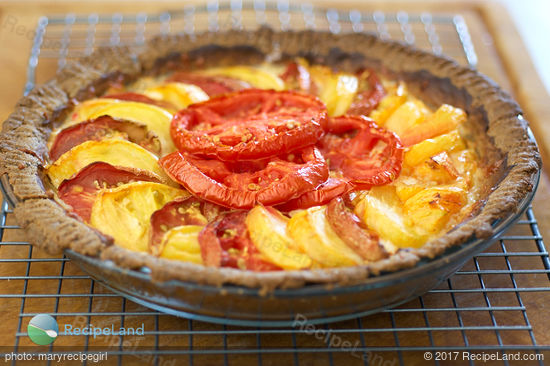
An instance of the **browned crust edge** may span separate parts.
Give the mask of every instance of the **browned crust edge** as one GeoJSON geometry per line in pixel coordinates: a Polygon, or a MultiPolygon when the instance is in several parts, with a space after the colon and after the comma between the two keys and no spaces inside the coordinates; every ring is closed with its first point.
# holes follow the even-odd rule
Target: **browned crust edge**
{"type": "Polygon", "coordinates": [[[493,235],[492,223],[515,212],[519,204],[533,188],[532,179],[541,168],[541,160],[536,145],[528,137],[528,122],[523,119],[521,110],[515,101],[492,81],[475,71],[458,65],[454,61],[411,48],[400,43],[383,41],[369,34],[334,34],[314,31],[276,32],[266,28],[255,31],[231,31],[223,33],[206,33],[194,36],[182,35],[155,37],[139,54],[123,47],[102,48],[90,56],[69,64],[51,81],[34,89],[30,94],[19,101],[13,114],[5,121],[0,139],[0,175],[6,174],[18,202],[14,212],[17,220],[33,243],[51,253],[57,253],[69,248],[79,253],[113,261],[118,266],[131,269],[150,268],[153,280],[162,281],[175,279],[219,286],[226,283],[261,289],[268,291],[277,288],[295,288],[310,283],[339,284],[343,285],[360,283],[370,276],[414,266],[423,257],[434,258],[451,246],[466,242],[473,237],[485,239],[493,235]],[[507,176],[494,188],[481,212],[470,220],[443,236],[430,242],[421,248],[401,251],[388,259],[363,266],[320,270],[261,273],[224,268],[211,268],[193,264],[163,259],[113,246],[99,233],[73,217],[54,201],[45,189],[40,178],[40,167],[47,153],[46,140],[51,130],[51,119],[74,99],[84,99],[101,93],[106,80],[114,77],[130,80],[150,72],[174,60],[190,67],[201,66],[206,61],[192,56],[197,49],[208,48],[212,45],[227,47],[250,46],[264,55],[283,54],[294,55],[303,53],[304,45],[308,46],[308,54],[327,58],[347,55],[348,61],[371,62],[379,68],[415,81],[426,70],[441,88],[419,85],[420,92],[440,103],[449,98],[471,113],[482,116],[488,124],[480,127],[493,142],[494,146],[506,159],[507,176]]]}

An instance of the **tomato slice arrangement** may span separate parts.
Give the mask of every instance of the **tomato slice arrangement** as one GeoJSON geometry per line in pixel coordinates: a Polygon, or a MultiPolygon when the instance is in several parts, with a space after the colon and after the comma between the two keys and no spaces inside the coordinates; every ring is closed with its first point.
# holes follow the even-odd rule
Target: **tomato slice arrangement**
{"type": "Polygon", "coordinates": [[[117,167],[104,162],[94,162],[81,170],[74,176],[70,179],[63,181],[58,189],[58,194],[59,198],[72,207],[75,213],[87,222],[89,221],[93,204],[99,189],[112,188],[125,183],[139,181],[160,182],[159,177],[152,173],[145,170],[131,168],[117,167]]]}
{"type": "Polygon", "coordinates": [[[297,198],[277,206],[278,209],[282,211],[287,212],[299,209],[306,209],[314,206],[326,204],[335,198],[344,194],[353,189],[353,184],[348,179],[344,178],[329,177],[324,183],[314,189],[303,194],[297,198]]]}
{"type": "Polygon", "coordinates": [[[312,94],[315,95],[317,94],[317,88],[309,72],[306,67],[299,62],[295,61],[294,62],[290,62],[284,72],[280,75],[281,79],[285,82],[290,89],[312,94]]]}
{"type": "Polygon", "coordinates": [[[331,169],[340,170],[345,177],[349,178],[354,185],[367,188],[373,186],[388,184],[400,174],[403,158],[403,150],[398,136],[392,132],[377,126],[375,122],[367,117],[351,116],[341,116],[329,120],[327,134],[320,140],[319,147],[329,161],[331,169]]]}
{"type": "Polygon", "coordinates": [[[286,158],[276,157],[263,161],[251,163],[239,163],[233,164],[197,157],[184,152],[175,152],[162,158],[159,163],[170,177],[181,184],[190,192],[198,197],[223,206],[242,209],[254,207],[256,204],[273,205],[293,199],[317,187],[327,180],[329,172],[328,167],[323,157],[315,147],[310,147],[298,152],[288,154],[286,158]]]}
{"type": "MultiPolygon", "coordinates": [[[[180,183],[193,194],[203,199],[228,207],[243,209],[250,208],[257,204],[272,205],[282,204],[280,208],[287,211],[324,204],[358,186],[364,187],[389,183],[399,175],[402,159],[402,151],[398,136],[379,127],[371,120],[364,117],[346,116],[327,118],[325,106],[315,97],[297,92],[248,89],[192,105],[176,114],[171,123],[171,135],[180,151],[171,154],[161,159],[160,164],[171,178],[180,183]],[[342,176],[329,178],[325,160],[330,161],[330,167],[342,176]],[[298,156],[302,159],[299,163],[293,161],[298,156]],[[322,151],[323,155],[315,148],[316,143],[322,151]],[[379,143],[385,144],[384,148],[378,149],[379,143]],[[307,146],[301,153],[295,153],[307,146]]],[[[299,64],[285,72],[290,77],[300,77],[299,64]]]]}
{"type": "Polygon", "coordinates": [[[133,85],[126,91],[122,86],[113,94],[83,102],[76,106],[69,123],[52,138],[47,174],[59,197],[83,220],[113,238],[119,246],[171,260],[181,260],[213,267],[226,267],[256,271],[299,270],[356,265],[382,260],[402,247],[421,246],[433,234],[445,229],[450,217],[468,204],[465,190],[476,166],[463,161],[470,153],[457,128],[466,118],[465,111],[445,104],[432,113],[421,101],[408,96],[402,83],[382,82],[374,70],[362,69],[357,71],[335,70],[300,59],[283,65],[228,66],[196,71],[180,71],[158,81],[151,76],[133,85]]]}
{"type": "Polygon", "coordinates": [[[73,147],[90,140],[94,140],[98,141],[110,136],[117,136],[136,143],[156,154],[160,154],[160,144],[157,136],[149,131],[145,125],[132,121],[115,118],[106,115],[79,123],[64,129],[57,135],[50,150],[50,158],[55,161],[63,154],[68,151],[73,147]]]}
{"type": "Polygon", "coordinates": [[[375,109],[386,94],[385,90],[380,80],[374,71],[370,70],[361,70],[358,72],[359,86],[359,90],[353,102],[347,111],[348,114],[355,115],[368,115],[375,109]]]}
{"type": "Polygon", "coordinates": [[[342,240],[365,260],[375,261],[388,256],[388,253],[379,244],[379,239],[375,232],[369,230],[361,223],[360,219],[347,208],[342,197],[335,197],[328,205],[326,209],[326,216],[329,223],[332,228],[342,240]]]}
{"type": "Polygon", "coordinates": [[[279,92],[271,90],[261,90],[251,89],[211,99],[205,102],[195,104],[177,113],[172,120],[171,129],[172,138],[179,149],[188,152],[217,158],[226,161],[259,159],[312,145],[321,137],[326,120],[326,109],[320,100],[312,96],[291,92],[279,92]]]}
{"type": "Polygon", "coordinates": [[[280,270],[281,268],[265,260],[250,238],[245,221],[248,212],[238,211],[220,215],[217,219],[207,225],[199,234],[199,242],[203,261],[206,266],[221,267],[229,267],[259,271],[265,271],[280,270]]]}
{"type": "Polygon", "coordinates": [[[168,203],[151,215],[151,234],[149,246],[153,253],[158,251],[159,247],[166,232],[175,227],[189,225],[205,226],[208,222],[207,217],[212,217],[212,210],[216,210],[214,217],[221,211],[205,202],[191,197],[177,199],[168,203]]]}

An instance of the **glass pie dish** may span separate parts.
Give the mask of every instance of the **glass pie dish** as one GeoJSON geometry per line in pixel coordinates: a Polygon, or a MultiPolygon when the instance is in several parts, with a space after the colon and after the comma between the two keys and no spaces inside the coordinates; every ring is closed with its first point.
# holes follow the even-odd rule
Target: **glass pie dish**
{"type": "Polygon", "coordinates": [[[103,49],[63,70],[54,81],[34,91],[20,102],[16,111],[5,124],[1,149],[5,161],[2,182],[7,195],[16,206],[15,212],[21,226],[26,229],[32,242],[51,252],[63,251],[85,271],[112,289],[146,306],[203,320],[242,325],[289,325],[298,314],[313,322],[335,321],[366,314],[396,305],[429,290],[460,268],[464,262],[496,240],[521,214],[530,202],[540,174],[540,161],[535,142],[517,104],[488,79],[447,59],[428,54],[397,43],[383,41],[368,35],[336,35],[320,32],[273,32],[267,28],[252,32],[234,32],[199,35],[192,39],[185,36],[160,37],[138,54],[119,48],[103,49]],[[72,99],[83,100],[101,94],[106,82],[117,78],[123,82],[147,73],[161,73],[176,67],[200,67],[298,56],[306,56],[332,66],[345,67],[372,67],[388,77],[405,80],[418,97],[430,104],[450,103],[466,110],[469,116],[468,131],[486,165],[495,167],[486,181],[485,193],[475,214],[440,237],[419,248],[400,251],[388,259],[356,267],[261,273],[224,268],[211,268],[185,263],[175,263],[118,247],[55,204],[41,171],[45,138],[62,114],[68,112],[72,99]]]}

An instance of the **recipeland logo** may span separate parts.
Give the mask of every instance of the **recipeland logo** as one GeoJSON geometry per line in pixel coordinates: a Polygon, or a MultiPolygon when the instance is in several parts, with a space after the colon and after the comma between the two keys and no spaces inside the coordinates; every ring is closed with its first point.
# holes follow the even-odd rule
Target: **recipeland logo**
{"type": "Polygon", "coordinates": [[[52,316],[45,314],[38,314],[31,319],[28,325],[27,329],[29,338],[36,344],[41,345],[48,345],[55,341],[58,335],[59,330],[58,325],[56,321],[52,316]]]}
{"type": "MultiPolygon", "coordinates": [[[[54,342],[60,332],[56,321],[52,316],[45,314],[38,314],[32,318],[27,327],[29,337],[35,344],[42,345],[48,345],[54,342]]],[[[122,335],[144,335],[144,324],[142,323],[140,327],[132,328],[134,327],[121,327],[116,330],[113,324],[109,327],[96,327],[90,324],[84,327],[74,327],[70,324],[64,324],[64,335],[86,335],[95,337],[113,335],[117,336],[122,335]]]]}

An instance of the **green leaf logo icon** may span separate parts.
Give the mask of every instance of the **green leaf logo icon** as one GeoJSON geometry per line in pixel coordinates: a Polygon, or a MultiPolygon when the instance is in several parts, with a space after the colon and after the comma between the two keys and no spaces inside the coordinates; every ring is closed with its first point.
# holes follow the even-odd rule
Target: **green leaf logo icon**
{"type": "Polygon", "coordinates": [[[46,345],[50,344],[57,338],[58,332],[58,325],[56,321],[52,316],[45,314],[38,314],[31,319],[28,325],[27,329],[29,338],[36,344],[41,345],[46,345]]]}

